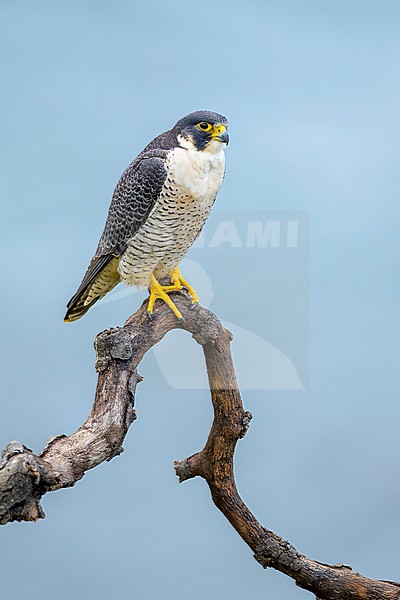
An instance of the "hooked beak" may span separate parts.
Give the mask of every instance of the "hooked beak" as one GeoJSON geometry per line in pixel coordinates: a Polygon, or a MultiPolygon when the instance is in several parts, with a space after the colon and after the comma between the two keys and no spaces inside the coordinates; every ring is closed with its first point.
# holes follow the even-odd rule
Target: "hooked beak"
{"type": "Polygon", "coordinates": [[[213,129],[212,138],[215,140],[225,144],[228,145],[229,141],[229,135],[225,126],[226,125],[219,124],[221,125],[214,125],[213,129]]]}

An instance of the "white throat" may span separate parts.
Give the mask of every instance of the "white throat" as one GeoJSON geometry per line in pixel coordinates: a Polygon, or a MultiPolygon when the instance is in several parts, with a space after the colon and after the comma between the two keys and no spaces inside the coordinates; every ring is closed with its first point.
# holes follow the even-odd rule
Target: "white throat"
{"type": "Polygon", "coordinates": [[[178,141],[180,146],[173,151],[171,158],[174,165],[173,169],[175,177],[176,183],[186,189],[193,198],[202,197],[215,196],[222,182],[225,169],[225,165],[224,144],[213,140],[204,151],[199,151],[195,146],[192,141],[187,139],[182,136],[178,136],[178,141]]]}

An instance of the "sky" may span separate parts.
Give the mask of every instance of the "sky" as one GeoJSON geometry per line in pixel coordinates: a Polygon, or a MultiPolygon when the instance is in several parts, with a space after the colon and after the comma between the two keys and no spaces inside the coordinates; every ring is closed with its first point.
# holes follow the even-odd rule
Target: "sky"
{"type": "MultiPolygon", "coordinates": [[[[181,266],[200,296],[234,333],[233,352],[246,407],[254,418],[236,453],[236,476],[240,494],[262,524],[290,540],[300,552],[322,562],[351,564],[355,570],[374,578],[398,580],[400,521],[398,517],[399,424],[399,279],[398,275],[400,47],[398,34],[400,7],[396,1],[318,0],[163,2],[48,0],[0,0],[0,172],[2,292],[0,299],[1,336],[0,445],[16,439],[39,453],[51,435],[76,431],[91,409],[96,383],[93,341],[99,331],[122,324],[140,305],[147,294],[119,287],[74,325],[62,323],[66,303],[77,289],[101,234],[112,192],[123,170],[148,142],[187,113],[205,108],[228,116],[231,142],[226,151],[227,175],[203,235],[181,266]]],[[[35,524],[9,524],[2,529],[0,578],[3,595],[11,600],[120,599],[127,597],[172,599],[271,598],[290,600],[312,597],[282,574],[262,569],[234,530],[212,504],[206,484],[198,478],[179,485],[171,463],[203,448],[212,417],[200,350],[179,331],[146,356],[139,370],[144,379],[137,391],[138,418],[127,435],[124,454],[88,473],[74,488],[49,494],[42,501],[47,518],[35,524]]]]}

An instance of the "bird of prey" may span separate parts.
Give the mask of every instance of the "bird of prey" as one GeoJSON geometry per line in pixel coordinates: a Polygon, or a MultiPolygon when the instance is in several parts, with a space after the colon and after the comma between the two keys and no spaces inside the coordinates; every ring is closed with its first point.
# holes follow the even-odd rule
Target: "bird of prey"
{"type": "Polygon", "coordinates": [[[77,320],[121,281],[126,284],[149,289],[148,315],[151,319],[156,299],[165,301],[179,320],[184,318],[169,296],[170,292],[186,289],[191,297],[193,305],[199,301],[198,295],[181,274],[178,265],[201,232],[222,183],[225,171],[225,159],[224,150],[229,141],[227,129],[228,123],[224,116],[210,111],[196,111],[180,119],[172,129],[163,133],[150,142],[122,174],[113,195],[104,230],[93,258],[76,293],[69,302],[64,320],[70,322],[77,320]],[[158,281],[166,276],[170,277],[170,285],[163,285],[158,281]]]}

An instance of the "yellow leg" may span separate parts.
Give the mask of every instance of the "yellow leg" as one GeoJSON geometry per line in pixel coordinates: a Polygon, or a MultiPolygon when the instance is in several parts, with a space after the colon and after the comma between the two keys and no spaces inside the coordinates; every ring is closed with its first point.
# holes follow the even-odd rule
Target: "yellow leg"
{"type": "Polygon", "coordinates": [[[192,304],[195,304],[199,302],[199,298],[196,292],[190,285],[183,277],[178,267],[177,266],[170,271],[169,275],[173,284],[174,290],[182,289],[182,287],[186,288],[188,292],[192,299],[192,304]]]}
{"type": "Polygon", "coordinates": [[[172,301],[168,295],[168,292],[177,291],[182,289],[182,285],[177,286],[173,281],[174,285],[167,286],[163,286],[155,279],[154,275],[151,275],[150,286],[149,284],[150,297],[148,305],[148,314],[150,318],[152,316],[155,302],[158,299],[162,299],[170,308],[179,320],[184,320],[183,316],[172,301]]]}

